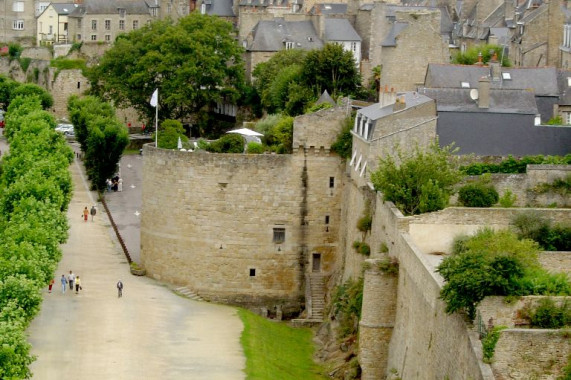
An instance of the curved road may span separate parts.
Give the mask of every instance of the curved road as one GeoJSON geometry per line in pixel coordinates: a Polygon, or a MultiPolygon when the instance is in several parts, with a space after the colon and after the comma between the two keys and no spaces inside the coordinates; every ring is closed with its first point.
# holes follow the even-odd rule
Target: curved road
{"type": "Polygon", "coordinates": [[[244,379],[245,360],[239,340],[243,326],[234,308],[189,300],[178,296],[165,286],[149,278],[130,276],[128,263],[111,234],[112,230],[101,206],[94,222],[80,219],[83,208],[94,204],[93,194],[88,191],[83,173],[77,161],[70,166],[74,184],[74,194],[68,210],[68,217],[71,228],[68,242],[62,246],[63,256],[56,273],[56,283],[51,294],[46,289],[41,311],[28,329],[29,340],[32,345],[32,354],[38,357],[31,367],[35,379],[45,380],[70,378],[83,380],[178,379],[219,379],[223,380],[244,379]],[[83,289],[78,295],[69,291],[62,295],[59,277],[70,270],[81,277],[83,289]],[[122,298],[117,298],[116,281],[122,280],[125,286],[122,298]]]}

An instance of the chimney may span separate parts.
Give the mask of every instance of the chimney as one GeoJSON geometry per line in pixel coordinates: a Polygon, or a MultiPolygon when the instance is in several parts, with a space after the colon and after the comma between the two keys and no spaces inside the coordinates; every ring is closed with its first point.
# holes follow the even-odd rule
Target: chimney
{"type": "Polygon", "coordinates": [[[406,108],[406,101],[404,93],[403,95],[398,96],[396,99],[395,104],[393,108],[393,112],[395,112],[403,109],[406,108]]]}
{"type": "Polygon", "coordinates": [[[515,13],[514,0],[505,0],[504,5],[504,10],[505,18],[507,19],[511,19],[515,21],[515,13]]]}
{"type": "Polygon", "coordinates": [[[384,108],[386,106],[394,104],[396,100],[396,93],[394,89],[395,88],[391,88],[389,93],[388,85],[385,85],[384,91],[381,87],[379,94],[379,98],[380,108],[384,108]]]}
{"type": "Polygon", "coordinates": [[[479,82],[478,107],[481,108],[489,108],[490,104],[490,81],[488,77],[484,76],[479,79],[479,82]]]}
{"type": "Polygon", "coordinates": [[[482,66],[483,66],[483,60],[481,50],[478,54],[478,60],[476,64],[475,62],[475,65],[482,66]]]}
{"type": "Polygon", "coordinates": [[[492,57],[489,62],[490,71],[490,75],[492,79],[492,81],[497,82],[501,81],[501,64],[498,60],[497,53],[498,52],[494,51],[492,57]]]}

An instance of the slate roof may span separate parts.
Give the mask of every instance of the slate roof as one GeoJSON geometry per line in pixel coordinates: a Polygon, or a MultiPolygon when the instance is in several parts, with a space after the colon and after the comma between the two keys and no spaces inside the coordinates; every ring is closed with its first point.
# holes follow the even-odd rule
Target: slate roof
{"type": "Polygon", "coordinates": [[[247,48],[248,51],[264,51],[273,52],[283,50],[286,42],[295,42],[295,48],[307,50],[318,49],[323,47],[323,42],[318,37],[311,21],[286,21],[282,18],[275,18],[272,20],[267,20],[259,21],[256,25],[253,31],[253,39],[251,43],[247,48]]]}
{"type": "Polygon", "coordinates": [[[72,3],[51,3],[52,7],[56,10],[57,14],[62,15],[67,15],[74,11],[75,7],[76,9],[76,4],[72,3]]]}
{"type": "Polygon", "coordinates": [[[408,27],[408,23],[404,22],[400,22],[396,21],[398,22],[394,22],[389,32],[385,37],[381,43],[381,46],[386,47],[396,46],[396,38],[402,31],[408,27]]]}
{"type": "Polygon", "coordinates": [[[206,14],[214,16],[227,17],[234,17],[235,15],[232,5],[232,0],[203,0],[203,2],[206,6],[206,14]]]}
{"type": "Polygon", "coordinates": [[[347,4],[337,3],[321,3],[319,4],[315,4],[312,8],[309,13],[312,15],[320,14],[327,15],[338,15],[347,13],[347,4]]]}
{"type": "Polygon", "coordinates": [[[335,106],[336,104],[327,91],[328,90],[324,90],[324,91],[320,97],[316,102],[315,105],[319,105],[323,103],[327,103],[332,105],[335,106]]]}
{"type": "MultiPolygon", "coordinates": [[[[377,120],[393,113],[394,104],[389,105],[381,108],[378,102],[374,104],[360,109],[358,112],[362,114],[368,118],[373,120],[377,120]]],[[[397,93],[397,98],[404,95],[405,99],[405,106],[404,110],[422,104],[433,101],[432,99],[424,95],[417,92],[406,92],[402,93],[397,93]]]]}
{"type": "Polygon", "coordinates": [[[557,75],[559,92],[560,94],[559,105],[571,105],[571,88],[570,83],[571,74],[571,70],[567,70],[559,69],[557,75]]]}
{"type": "Polygon", "coordinates": [[[86,14],[114,14],[118,13],[118,9],[125,9],[127,14],[150,14],[148,5],[142,0],[83,0],[83,3],[78,5],[73,12],[70,13],[69,17],[82,17],[86,14]]]}
{"type": "MultiPolygon", "coordinates": [[[[558,96],[557,77],[557,71],[555,67],[532,68],[524,68],[502,67],[502,73],[510,73],[511,80],[504,80],[497,82],[491,81],[491,88],[516,89],[531,89],[535,92],[536,96],[558,96]]],[[[490,68],[486,66],[466,65],[429,64],[427,70],[425,81],[425,85],[434,88],[461,88],[461,82],[468,82],[471,88],[477,88],[480,77],[490,75],[490,68]]]]}
{"type": "Polygon", "coordinates": [[[542,4],[542,5],[527,13],[524,16],[520,21],[526,23],[527,23],[533,20],[548,9],[548,4],[542,4]]]}
{"type": "Polygon", "coordinates": [[[239,4],[241,6],[247,6],[266,7],[270,6],[279,7],[290,8],[291,4],[297,4],[302,5],[304,1],[296,0],[257,0],[241,0],[239,4]]]}
{"type": "Polygon", "coordinates": [[[333,41],[360,41],[362,40],[353,27],[347,19],[341,19],[333,18],[335,19],[326,18],[325,21],[324,38],[326,42],[333,41]]]}
{"type": "Polygon", "coordinates": [[[418,91],[422,94],[435,100],[438,112],[495,113],[510,114],[519,114],[534,115],[538,114],[537,104],[533,93],[525,90],[518,90],[490,89],[490,108],[478,108],[478,100],[473,100],[470,96],[471,89],[451,88],[425,88],[418,91]]]}

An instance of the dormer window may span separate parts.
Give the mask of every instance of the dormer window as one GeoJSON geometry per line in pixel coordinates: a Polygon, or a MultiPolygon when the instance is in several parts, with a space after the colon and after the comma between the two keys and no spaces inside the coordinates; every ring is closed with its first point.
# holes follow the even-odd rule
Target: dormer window
{"type": "Polygon", "coordinates": [[[287,41],[286,40],[285,45],[286,50],[293,49],[295,45],[295,43],[293,42],[287,41]]]}
{"type": "Polygon", "coordinates": [[[502,79],[505,80],[511,80],[511,74],[508,72],[503,72],[502,75],[502,79]]]}
{"type": "Polygon", "coordinates": [[[469,82],[461,82],[461,87],[464,88],[470,88],[470,86],[469,82]]]}
{"type": "Polygon", "coordinates": [[[124,18],[126,14],[126,9],[124,8],[120,8],[118,9],[120,17],[124,18]]]}

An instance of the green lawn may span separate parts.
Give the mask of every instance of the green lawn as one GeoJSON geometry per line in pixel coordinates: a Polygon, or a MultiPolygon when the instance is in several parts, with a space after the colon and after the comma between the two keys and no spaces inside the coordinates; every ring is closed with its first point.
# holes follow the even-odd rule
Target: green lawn
{"type": "Polygon", "coordinates": [[[246,357],[246,374],[248,380],[322,380],[326,378],[320,374],[321,368],[313,362],[312,357],[315,349],[312,339],[312,330],[304,328],[293,328],[283,322],[270,321],[244,309],[239,309],[239,315],[244,324],[244,330],[241,337],[241,341],[246,357]]]}

